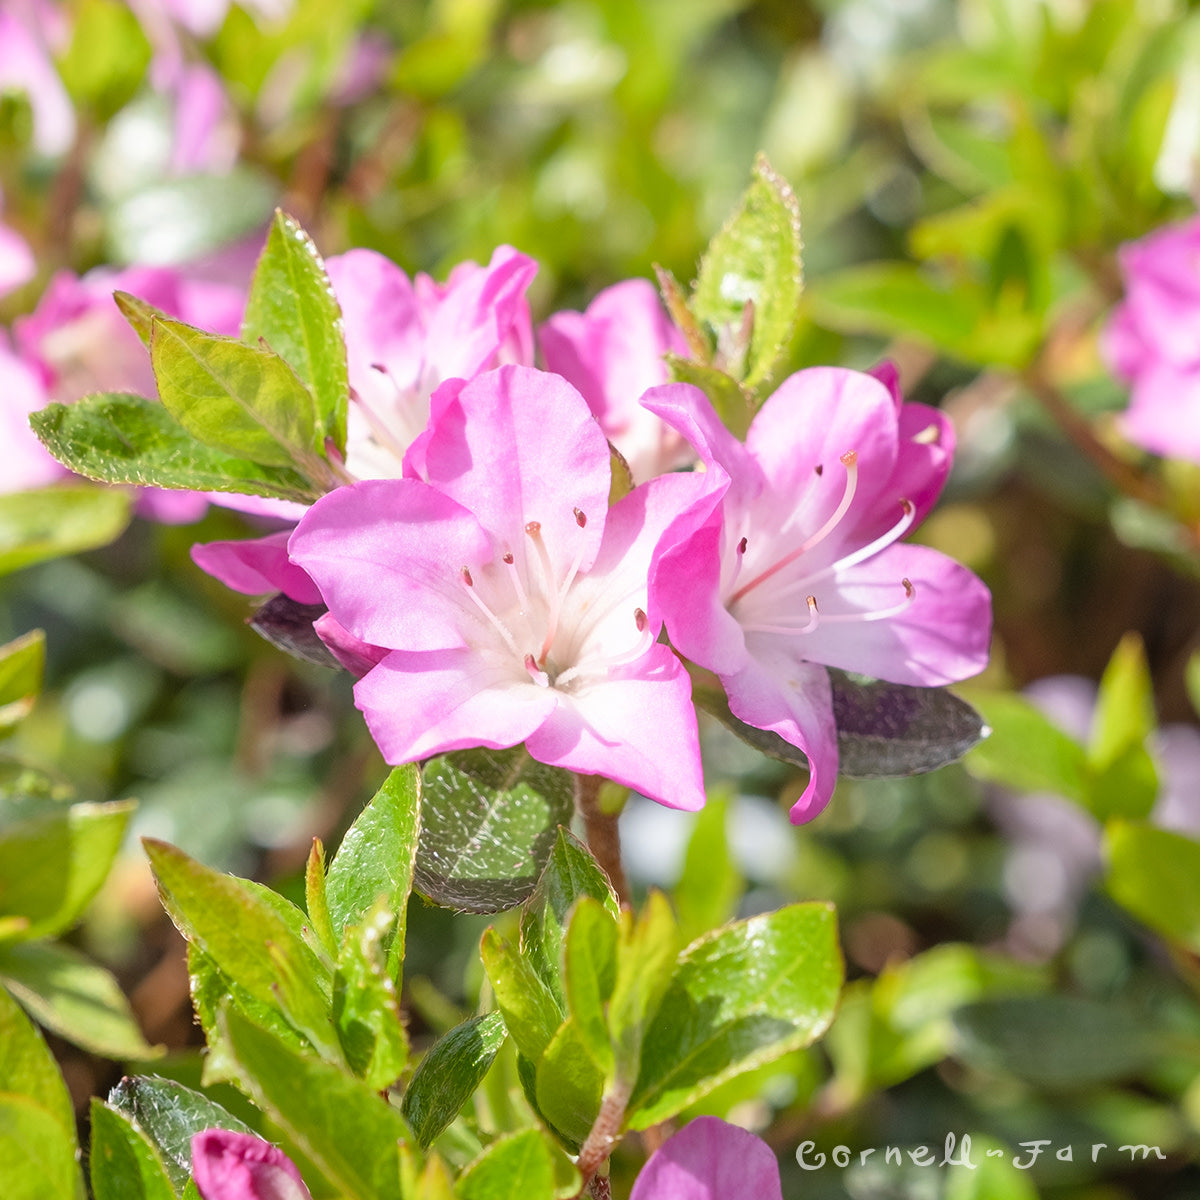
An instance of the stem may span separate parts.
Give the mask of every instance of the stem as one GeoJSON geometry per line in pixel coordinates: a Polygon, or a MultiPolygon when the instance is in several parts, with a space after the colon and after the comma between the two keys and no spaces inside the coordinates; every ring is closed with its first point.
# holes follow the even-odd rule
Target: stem
{"type": "MultiPolygon", "coordinates": [[[[590,1187],[598,1169],[608,1158],[619,1137],[619,1133],[630,1094],[631,1086],[617,1079],[603,1099],[599,1112],[576,1161],[576,1165],[583,1179],[583,1186],[577,1195],[582,1196],[590,1187]]],[[[592,1194],[595,1198],[598,1194],[592,1189],[592,1194]]]]}
{"type": "Polygon", "coordinates": [[[608,1175],[596,1175],[591,1180],[589,1186],[589,1191],[594,1200],[611,1200],[611,1187],[608,1175]]]}
{"type": "Polygon", "coordinates": [[[596,860],[608,876],[622,906],[630,907],[630,896],[628,884],[621,862],[620,839],[617,816],[603,812],[599,802],[599,796],[604,780],[600,775],[577,776],[576,795],[577,808],[584,822],[586,841],[596,860]]]}

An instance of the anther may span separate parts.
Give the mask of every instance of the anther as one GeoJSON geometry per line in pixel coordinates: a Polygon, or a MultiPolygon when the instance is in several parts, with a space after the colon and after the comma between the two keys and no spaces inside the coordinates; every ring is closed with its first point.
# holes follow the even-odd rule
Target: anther
{"type": "Polygon", "coordinates": [[[587,515],[579,508],[574,506],[573,513],[577,524],[581,529],[587,526],[587,515]]]}
{"type": "Polygon", "coordinates": [[[507,550],[502,557],[502,561],[507,565],[513,565],[515,560],[512,552],[507,550]]]}
{"type": "Polygon", "coordinates": [[[636,643],[628,650],[619,654],[596,654],[586,655],[556,678],[555,687],[561,688],[580,676],[601,665],[607,670],[637,661],[652,647],[656,639],[655,631],[650,628],[647,616],[644,610],[637,608],[634,613],[635,625],[640,635],[636,643]]]}
{"type": "Polygon", "coordinates": [[[536,661],[531,653],[527,653],[524,658],[524,665],[526,670],[538,685],[544,687],[549,687],[549,677],[547,673],[539,668],[536,661]]]}
{"type": "Polygon", "coordinates": [[[461,576],[467,587],[474,587],[473,578],[469,569],[467,566],[463,566],[460,570],[461,576]]]}
{"type": "Polygon", "coordinates": [[[737,552],[741,555],[745,555],[748,545],[748,538],[744,535],[737,544],[737,552]]]}
{"type": "Polygon", "coordinates": [[[519,649],[511,632],[505,624],[478,593],[474,585],[473,575],[468,567],[464,565],[460,570],[460,576],[466,588],[466,594],[487,620],[497,631],[514,654],[520,654],[519,649]]]}
{"type": "Polygon", "coordinates": [[[823,464],[817,464],[814,469],[814,472],[818,477],[823,475],[823,464]]]}

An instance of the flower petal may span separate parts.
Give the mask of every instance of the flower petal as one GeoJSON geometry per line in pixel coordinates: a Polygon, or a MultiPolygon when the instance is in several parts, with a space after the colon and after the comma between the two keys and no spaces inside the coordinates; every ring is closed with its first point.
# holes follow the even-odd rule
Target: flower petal
{"type": "Polygon", "coordinates": [[[783,1200],[777,1159],[767,1144],[754,1134],[710,1115],[695,1119],[665,1142],[652,1154],[636,1180],[629,1200],[783,1200]]]}
{"type": "Polygon", "coordinates": [[[317,586],[304,570],[289,560],[288,541],[291,531],[283,530],[260,538],[196,544],[191,547],[191,557],[197,566],[235,591],[250,595],[263,595],[273,592],[282,592],[300,604],[316,604],[321,602],[321,594],[317,586]]]}
{"type": "Polygon", "coordinates": [[[194,1135],[191,1144],[194,1183],[204,1200],[310,1200],[310,1194],[297,1168],[282,1151],[257,1136],[221,1129],[208,1129],[194,1135]]]}
{"type": "Polygon", "coordinates": [[[691,679],[668,647],[656,644],[638,662],[612,672],[607,679],[594,682],[575,695],[561,697],[557,708],[525,742],[530,754],[537,760],[587,774],[600,774],[624,784],[669,807],[691,811],[701,808],[705,803],[695,712],[691,702],[691,679]]]}

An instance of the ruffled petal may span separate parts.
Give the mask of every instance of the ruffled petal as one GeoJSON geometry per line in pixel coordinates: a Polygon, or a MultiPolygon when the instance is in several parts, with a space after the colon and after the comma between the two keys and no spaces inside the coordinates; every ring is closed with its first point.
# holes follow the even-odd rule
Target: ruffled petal
{"type": "Polygon", "coordinates": [[[774,1154],[763,1140],[750,1132],[711,1116],[701,1116],[667,1139],[650,1157],[636,1180],[629,1200],[782,1200],[779,1166],[774,1154]]]}
{"type": "Polygon", "coordinates": [[[317,586],[304,570],[290,561],[288,555],[288,541],[291,531],[285,530],[255,539],[235,540],[196,544],[191,547],[191,559],[203,570],[233,590],[248,595],[263,595],[274,592],[282,592],[300,604],[321,604],[321,594],[317,586]]]}

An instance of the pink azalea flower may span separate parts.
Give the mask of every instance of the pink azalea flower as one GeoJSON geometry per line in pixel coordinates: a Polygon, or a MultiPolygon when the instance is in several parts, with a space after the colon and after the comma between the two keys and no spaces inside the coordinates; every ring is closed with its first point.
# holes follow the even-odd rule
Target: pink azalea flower
{"type": "Polygon", "coordinates": [[[688,350],[682,334],[669,319],[652,284],[642,279],[631,279],[600,291],[584,313],[564,310],[552,316],[538,330],[538,340],[548,369],[566,378],[583,394],[606,434],[627,461],[635,480],[649,479],[692,461],[694,457],[684,438],[638,402],[647,389],[668,382],[668,373],[662,357],[670,351],[685,356],[688,350]]]}
{"type": "MultiPolygon", "coordinates": [[[[359,249],[328,260],[326,265],[343,313],[352,398],[348,418],[346,469],[358,479],[399,478],[411,446],[429,423],[432,393],[446,380],[471,378],[503,362],[532,362],[532,334],[525,292],[538,267],[531,259],[504,245],[496,249],[488,266],[460,263],[443,285],[422,274],[411,281],[400,268],[377,252],[359,249]]],[[[311,603],[299,568],[279,569],[285,562],[272,542],[213,542],[193,547],[192,558],[204,570],[233,589],[253,596],[279,590],[301,603],[311,603]]]]}
{"type": "Polygon", "coordinates": [[[1102,339],[1102,349],[1114,374],[1131,383],[1131,405],[1120,423],[1128,439],[1156,454],[1200,462],[1200,423],[1193,418],[1200,409],[1200,275],[1200,215],[1180,224],[1166,227],[1121,248],[1118,258],[1126,286],[1126,299],[1116,309],[1102,339]]]}
{"type": "Polygon", "coordinates": [[[506,747],[523,742],[534,759],[577,771],[606,775],[674,808],[698,809],[704,800],[690,682],[678,659],[655,639],[662,623],[646,580],[663,538],[682,536],[691,513],[720,475],[673,475],[649,482],[609,508],[610,469],[607,442],[580,395],[558,376],[509,365],[469,381],[436,411],[423,449],[426,479],[366,481],[325,495],[304,515],[290,542],[291,558],[317,582],[334,621],[360,643],[387,653],[355,686],[356,700],[385,759],[395,764],[469,746],[506,747]]]}
{"type": "Polygon", "coordinates": [[[629,1200],[782,1200],[780,1173],[775,1155],[763,1140],[750,1132],[711,1116],[703,1116],[695,1119],[665,1142],[650,1157],[636,1180],[629,1200]]]}
{"type": "Polygon", "coordinates": [[[27,96],[32,114],[32,146],[40,155],[57,158],[69,149],[75,138],[75,115],[70,99],[54,65],[53,56],[56,51],[65,48],[68,30],[63,14],[57,6],[42,0],[8,0],[0,9],[0,95],[11,90],[27,96]]]}
{"type": "MultiPolygon", "coordinates": [[[[14,322],[15,355],[0,350],[0,377],[10,384],[5,390],[5,421],[21,428],[0,450],[3,474],[0,490],[10,491],[67,478],[70,472],[55,462],[28,427],[27,415],[52,401],[69,404],[94,391],[126,391],[154,396],[155,384],[148,353],[111,298],[114,290],[126,290],[186,321],[225,333],[237,333],[245,293],[232,285],[190,278],[177,270],[133,267],[120,271],[98,270],[81,277],[63,271],[53,278],[34,312],[14,322]]],[[[190,521],[202,515],[208,500],[194,493],[144,489],[143,508],[157,520],[190,521]]]]}
{"type": "Polygon", "coordinates": [[[682,655],[721,677],[733,714],[749,725],[773,731],[807,755],[810,781],[790,814],[797,824],[819,813],[832,795],[838,760],[828,666],[905,684],[934,687],[966,678],[985,666],[990,632],[990,597],[976,576],[931,548],[899,543],[930,509],[948,474],[953,452],[952,428],[939,411],[901,401],[890,366],[878,378],[841,368],[813,368],[793,375],[768,399],[753,421],[744,445],[729,434],[700,390],[680,383],[652,390],[643,401],[694,443],[709,471],[720,467],[731,482],[703,527],[659,561],[653,581],[673,645],[682,655]]]}
{"type": "MultiPolygon", "coordinates": [[[[32,279],[36,272],[36,262],[30,246],[15,230],[0,221],[0,299],[32,279]]],[[[2,206],[2,193],[0,193],[0,210],[2,206]]]]}
{"type": "Polygon", "coordinates": [[[203,1200],[311,1200],[311,1196],[297,1168],[281,1150],[256,1136],[220,1129],[208,1129],[194,1135],[191,1142],[194,1181],[203,1200]]]}

